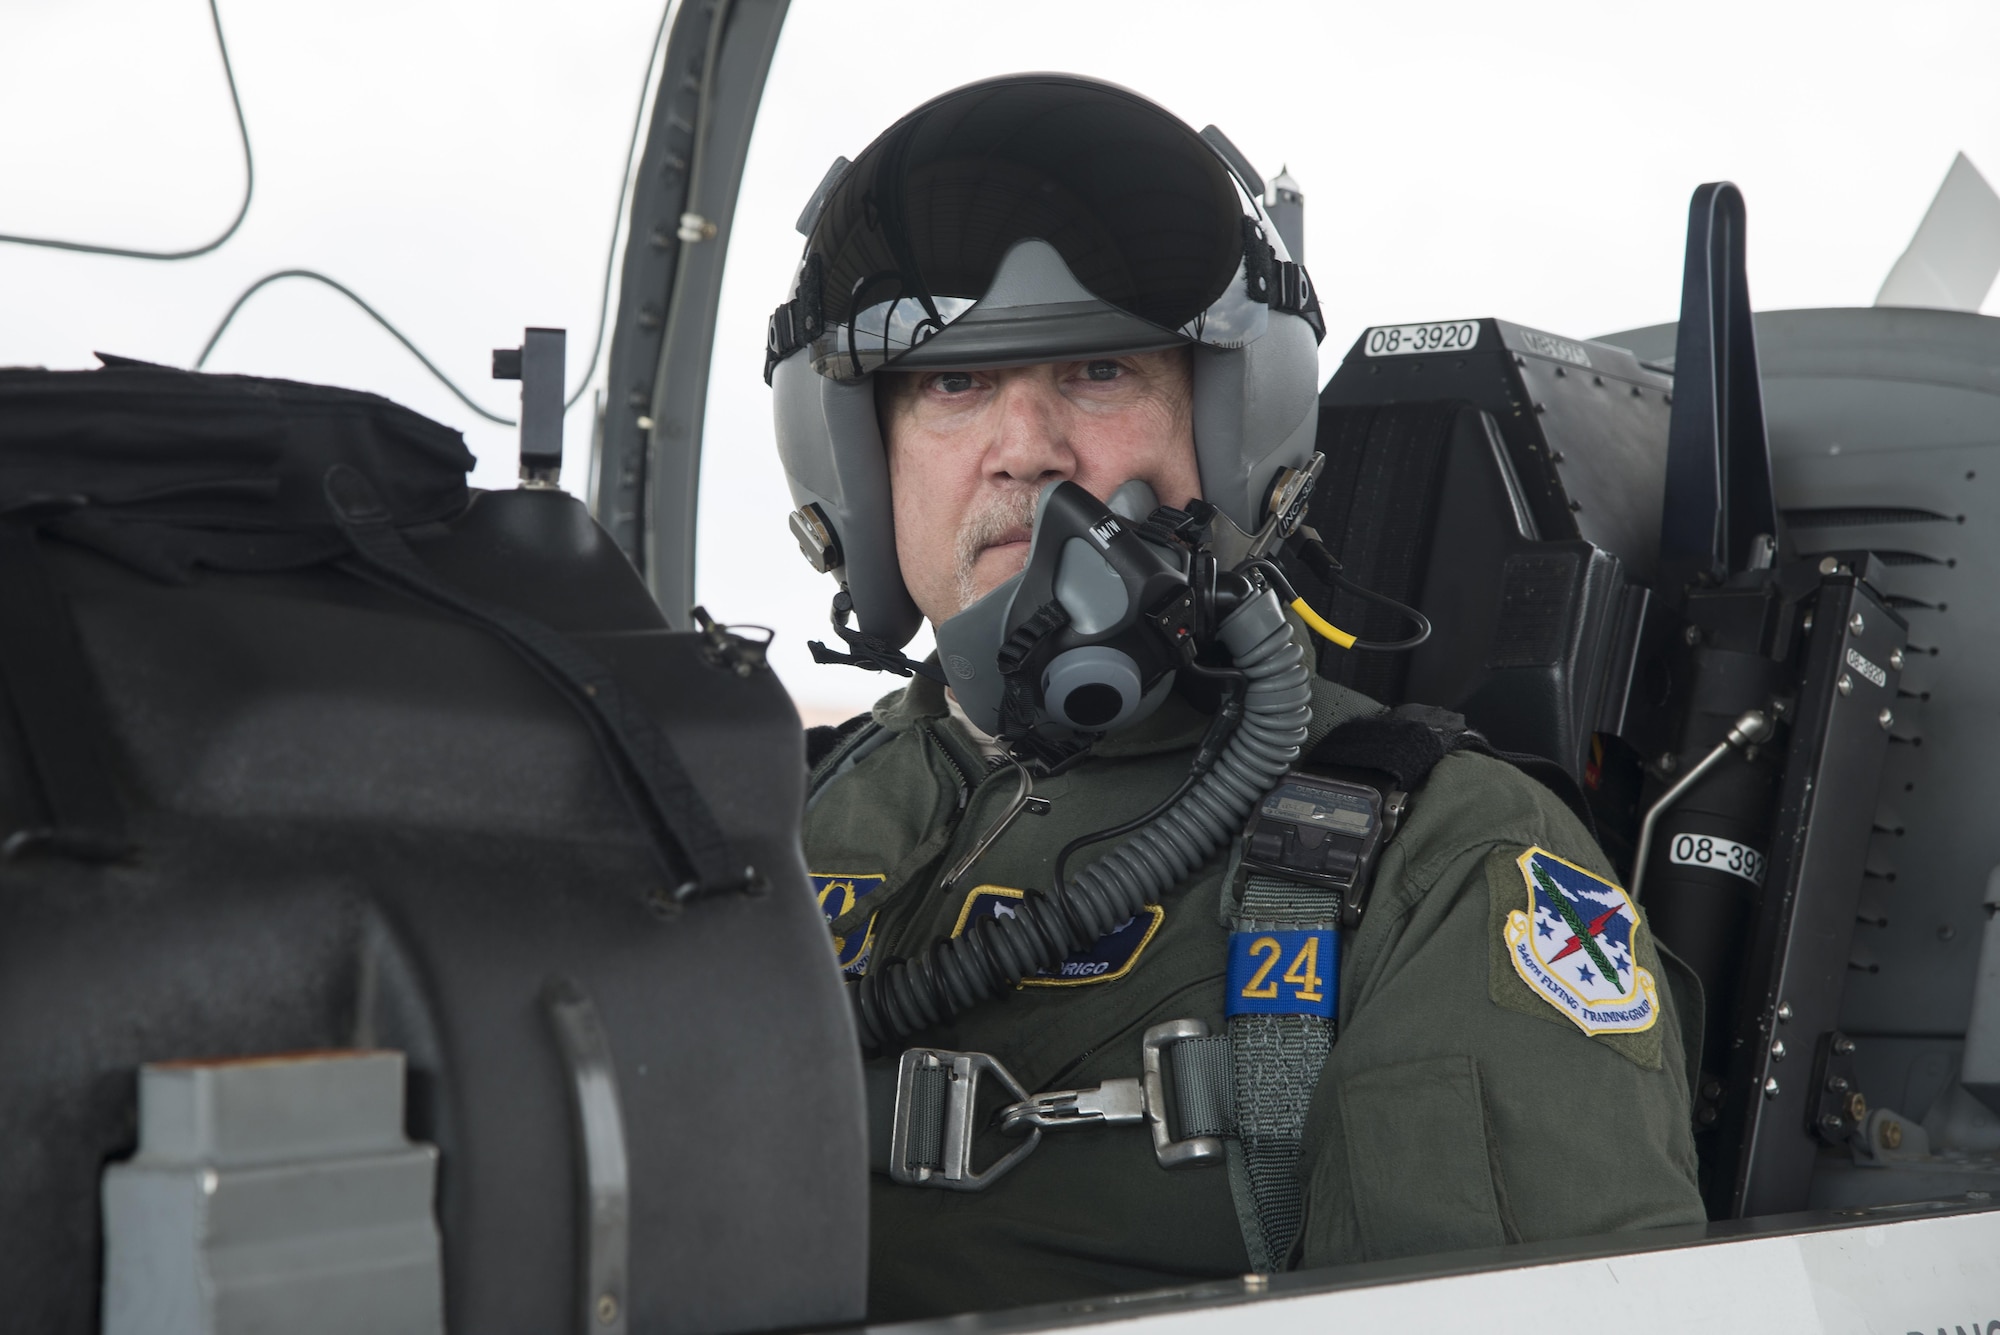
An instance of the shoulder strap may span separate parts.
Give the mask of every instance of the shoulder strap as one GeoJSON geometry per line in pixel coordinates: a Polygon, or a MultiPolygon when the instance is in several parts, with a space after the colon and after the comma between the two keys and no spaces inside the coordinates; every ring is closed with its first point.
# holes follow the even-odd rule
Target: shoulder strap
{"type": "MultiPolygon", "coordinates": [[[[1224,888],[1224,919],[1232,937],[1227,1051],[1235,1106],[1235,1139],[1225,1142],[1232,1194],[1252,1267],[1262,1272],[1287,1269],[1303,1220],[1303,1189],[1296,1173],[1306,1118],[1337,1032],[1338,1018],[1330,1004],[1323,1014],[1238,1012],[1233,990],[1242,984],[1237,967],[1259,949],[1280,951],[1267,976],[1303,977],[1315,965],[1322,969],[1326,991],[1337,998],[1341,898],[1327,887],[1242,867],[1241,899],[1234,897],[1238,868],[1233,866],[1224,888]],[[1322,943],[1309,964],[1305,952],[1312,938],[1322,943]]],[[[1347,721],[1331,730],[1311,751],[1303,767],[1371,785],[1381,793],[1385,843],[1395,832],[1394,815],[1401,795],[1418,791],[1438,763],[1457,750],[1473,750],[1511,763],[1557,792],[1595,834],[1587,804],[1566,772],[1549,760],[1499,751],[1458,713],[1432,706],[1405,705],[1347,721]]],[[[1356,884],[1349,894],[1366,897],[1366,885],[1356,884]]]]}
{"type": "Polygon", "coordinates": [[[1406,793],[1416,791],[1443,757],[1462,749],[1504,761],[1551,790],[1570,808],[1594,839],[1599,837],[1594,815],[1573,777],[1556,762],[1534,754],[1500,750],[1460,714],[1433,705],[1407,704],[1385,712],[1354,719],[1331,730],[1308,757],[1308,764],[1371,770],[1390,776],[1406,793]]]}

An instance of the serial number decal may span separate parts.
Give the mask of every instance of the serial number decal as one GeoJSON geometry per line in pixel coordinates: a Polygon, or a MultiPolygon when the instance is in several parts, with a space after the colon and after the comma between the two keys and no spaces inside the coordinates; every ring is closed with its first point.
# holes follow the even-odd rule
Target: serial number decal
{"type": "Polygon", "coordinates": [[[1520,339],[1526,349],[1539,355],[1568,362],[1589,369],[1591,363],[1587,349],[1578,343],[1526,328],[1520,330],[1520,339]]]}
{"type": "Polygon", "coordinates": [[[1767,869],[1767,859],[1764,854],[1744,844],[1716,837],[1682,834],[1675,837],[1670,847],[1670,860],[1674,865],[1697,866],[1730,873],[1761,887],[1764,882],[1767,869]]]}
{"type": "Polygon", "coordinates": [[[1845,660],[1848,666],[1879,688],[1886,688],[1886,672],[1850,646],[1845,653],[1845,660]]]}
{"type": "Polygon", "coordinates": [[[1376,327],[1365,333],[1364,349],[1367,356],[1374,357],[1472,349],[1477,343],[1480,327],[1477,321],[1452,322],[1376,327]]]}

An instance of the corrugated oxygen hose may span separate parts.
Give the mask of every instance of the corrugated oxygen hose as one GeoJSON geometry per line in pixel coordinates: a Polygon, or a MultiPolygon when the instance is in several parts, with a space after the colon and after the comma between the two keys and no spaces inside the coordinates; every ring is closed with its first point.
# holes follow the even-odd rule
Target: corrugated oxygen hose
{"type": "Polygon", "coordinates": [[[1186,795],[1122,844],[1071,879],[1065,901],[1033,894],[1018,903],[1015,916],[986,918],[958,937],[937,942],[912,959],[885,963],[867,975],[852,993],[863,1047],[878,1052],[907,1035],[938,1024],[1060,962],[1158,900],[1210,859],[1241,830],[1253,806],[1297,760],[1307,735],[1311,711],[1310,671],[1274,593],[1267,589],[1237,609],[1218,630],[1245,682],[1242,720],[1210,770],[1186,795]]]}

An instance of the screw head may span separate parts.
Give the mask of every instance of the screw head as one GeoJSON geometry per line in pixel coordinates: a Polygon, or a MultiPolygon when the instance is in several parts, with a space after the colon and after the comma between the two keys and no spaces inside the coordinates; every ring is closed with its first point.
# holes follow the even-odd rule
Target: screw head
{"type": "Polygon", "coordinates": [[[1832,1134],[1837,1134],[1843,1129],[1843,1121],[1838,1113],[1830,1112],[1821,1115],[1820,1124],[1825,1130],[1832,1134]]]}
{"type": "Polygon", "coordinates": [[[1888,661],[1891,668],[1900,671],[1904,666],[1904,652],[1902,648],[1896,648],[1889,654],[1888,661]]]}
{"type": "Polygon", "coordinates": [[[1690,646],[1698,646],[1702,639],[1700,628],[1694,625],[1689,625],[1684,628],[1683,635],[1684,642],[1690,646]]]}
{"type": "Polygon", "coordinates": [[[1776,1011],[1776,1018],[1782,1022],[1789,1022],[1793,1017],[1793,1009],[1789,1002],[1781,1002],[1776,1011]]]}
{"type": "Polygon", "coordinates": [[[1865,622],[1861,613],[1855,612],[1850,616],[1848,624],[1851,632],[1857,635],[1862,634],[1865,630],[1865,622]]]}
{"type": "Polygon", "coordinates": [[[1658,769],[1664,774],[1671,774],[1677,769],[1678,765],[1677,757],[1671,752],[1661,753],[1656,763],[1658,769]]]}
{"type": "Polygon", "coordinates": [[[619,1303],[614,1295],[607,1293],[599,1296],[595,1305],[595,1316],[599,1323],[605,1325],[613,1324],[617,1319],[619,1311],[619,1303]]]}
{"type": "Polygon", "coordinates": [[[1824,576],[1830,576],[1836,573],[1839,567],[1839,563],[1836,557],[1830,556],[1824,556],[1818,564],[1818,572],[1824,576]]]}
{"type": "Polygon", "coordinates": [[[1880,727],[1886,731],[1890,729],[1895,721],[1891,709],[1883,708],[1878,715],[1877,721],[1880,727]]]}
{"type": "Polygon", "coordinates": [[[1853,689],[1853,683],[1850,674],[1842,673],[1836,684],[1837,691],[1843,696],[1851,696],[1853,689]]]}
{"type": "Polygon", "coordinates": [[[1766,1079],[1763,1086],[1763,1091],[1766,1099],[1776,1098],[1780,1091],[1779,1081],[1773,1076],[1766,1079]]]}
{"type": "Polygon", "coordinates": [[[1836,1075],[1829,1077],[1827,1083],[1827,1088],[1830,1093],[1843,1094],[1847,1092],[1849,1087],[1849,1081],[1843,1076],[1836,1075]]]}
{"type": "Polygon", "coordinates": [[[1704,1126],[1710,1126],[1719,1120],[1719,1112],[1712,1106],[1703,1106],[1697,1111],[1696,1120],[1704,1126]]]}
{"type": "Polygon", "coordinates": [[[1781,1061],[1787,1056],[1786,1046],[1782,1040],[1772,1042],[1771,1049],[1771,1056],[1774,1061],[1781,1061]]]}
{"type": "Polygon", "coordinates": [[[1844,1102],[1844,1109],[1848,1118],[1852,1121],[1858,1123],[1866,1117],[1868,1112],[1868,1106],[1864,1095],[1859,1091],[1855,1091],[1848,1094],[1844,1102]]]}
{"type": "Polygon", "coordinates": [[[1892,1120],[1883,1120],[1878,1133],[1882,1147],[1893,1150],[1899,1148],[1903,1140],[1903,1128],[1900,1122],[1892,1120]]]}
{"type": "Polygon", "coordinates": [[[1855,1049],[1855,1042],[1849,1037],[1842,1035],[1835,1039],[1832,1045],[1833,1050],[1836,1054],[1845,1055],[1852,1053],[1855,1049]]]}
{"type": "Polygon", "coordinates": [[[1712,1100],[1719,1099],[1723,1091],[1723,1086],[1719,1080],[1712,1078],[1703,1083],[1701,1090],[1701,1096],[1705,1099],[1712,1100]]]}

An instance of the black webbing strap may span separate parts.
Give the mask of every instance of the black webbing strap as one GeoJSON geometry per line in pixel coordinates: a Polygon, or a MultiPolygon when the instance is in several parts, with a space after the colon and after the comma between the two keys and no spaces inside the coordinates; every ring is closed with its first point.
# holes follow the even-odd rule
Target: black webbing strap
{"type": "Polygon", "coordinates": [[[1594,816],[1582,792],[1569,773],[1553,760],[1534,755],[1500,750],[1456,712],[1433,706],[1411,704],[1354,719],[1331,730],[1314,749],[1308,760],[1314,764],[1371,770],[1390,776],[1404,792],[1414,792],[1446,754],[1468,750],[1507,762],[1556,793],[1595,839],[1598,835],[1594,816]]]}
{"type": "Polygon", "coordinates": [[[325,473],[324,488],[330,510],[356,556],[341,567],[372,581],[440,608],[497,636],[561,692],[579,713],[673,882],[671,898],[678,901],[714,893],[755,889],[756,872],[737,858],[664,732],[631,700],[611,672],[567,638],[541,622],[509,608],[464,595],[440,580],[409,548],[367,477],[342,463],[325,473]]]}
{"type": "Polygon", "coordinates": [[[130,852],[124,807],[108,765],[114,753],[100,703],[69,612],[40,551],[38,534],[30,522],[0,520],[0,672],[40,788],[47,823],[0,831],[0,855],[10,858],[41,849],[93,861],[114,859],[130,852]]]}

